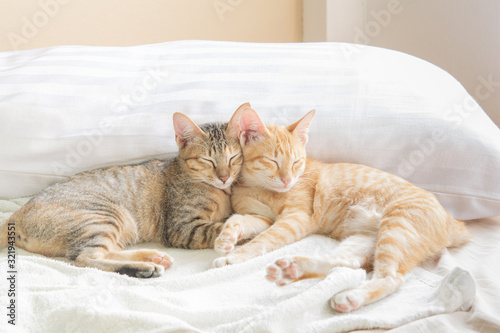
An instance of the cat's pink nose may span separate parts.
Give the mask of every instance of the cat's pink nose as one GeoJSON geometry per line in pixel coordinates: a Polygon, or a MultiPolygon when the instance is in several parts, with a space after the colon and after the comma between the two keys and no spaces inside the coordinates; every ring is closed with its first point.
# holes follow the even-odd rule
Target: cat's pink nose
{"type": "Polygon", "coordinates": [[[289,185],[288,184],[291,182],[291,178],[287,177],[288,178],[281,178],[281,180],[285,186],[285,187],[289,185]]]}
{"type": "Polygon", "coordinates": [[[224,183],[226,183],[227,179],[228,181],[229,175],[224,175],[222,176],[217,177],[224,183]]]}

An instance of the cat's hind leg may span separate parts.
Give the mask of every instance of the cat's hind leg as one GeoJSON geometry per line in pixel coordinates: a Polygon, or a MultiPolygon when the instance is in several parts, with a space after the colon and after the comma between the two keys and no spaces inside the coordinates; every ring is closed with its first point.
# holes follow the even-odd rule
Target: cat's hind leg
{"type": "Polygon", "coordinates": [[[105,259],[124,261],[152,262],[152,263],[163,266],[167,270],[173,263],[173,258],[167,254],[163,252],[157,250],[151,249],[140,249],[138,250],[126,250],[108,253],[105,259]]]}
{"type": "Polygon", "coordinates": [[[299,280],[311,278],[323,278],[327,275],[329,271],[335,267],[346,267],[355,269],[369,266],[373,258],[374,249],[376,240],[375,236],[367,235],[353,235],[340,242],[331,255],[327,257],[319,258],[295,257],[279,259],[267,267],[266,277],[269,281],[274,282],[280,287],[299,280]]]}
{"type": "Polygon", "coordinates": [[[394,214],[393,216],[386,216],[381,223],[381,227],[376,243],[373,265],[373,275],[371,279],[366,281],[357,288],[341,292],[333,297],[331,301],[331,305],[336,311],[343,312],[349,312],[357,309],[364,305],[377,301],[393,293],[400,287],[404,280],[404,274],[411,269],[415,267],[433,251],[429,246],[422,242],[422,236],[412,228],[411,221],[398,215],[394,214]]]}
{"type": "Polygon", "coordinates": [[[131,250],[123,251],[121,246],[117,240],[119,236],[112,233],[111,229],[101,228],[93,233],[86,232],[84,237],[79,237],[70,247],[67,256],[74,265],[82,267],[94,267],[105,271],[114,272],[127,275],[134,277],[147,278],[160,276],[172,263],[172,258],[164,253],[154,250],[131,250]]]}
{"type": "Polygon", "coordinates": [[[166,267],[170,267],[170,264],[163,265],[162,261],[166,259],[158,259],[153,262],[154,258],[161,258],[158,253],[141,253],[141,251],[148,251],[150,250],[125,251],[127,254],[120,254],[121,251],[109,252],[103,249],[84,249],[81,253],[72,263],[81,267],[93,267],[104,271],[115,272],[133,277],[146,278],[157,277],[162,275],[166,267]],[[138,259],[136,260],[125,260],[127,259],[138,259]]]}
{"type": "Polygon", "coordinates": [[[331,300],[331,305],[337,312],[349,312],[357,309],[364,305],[377,301],[395,292],[400,287],[404,280],[404,275],[396,270],[384,270],[383,272],[376,268],[375,268],[373,277],[357,288],[341,292],[335,295],[331,300]]]}

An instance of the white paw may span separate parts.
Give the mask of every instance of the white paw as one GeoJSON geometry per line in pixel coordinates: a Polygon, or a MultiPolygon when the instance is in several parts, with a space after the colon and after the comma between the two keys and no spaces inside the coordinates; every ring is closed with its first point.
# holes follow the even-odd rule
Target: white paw
{"type": "Polygon", "coordinates": [[[225,266],[230,264],[227,261],[226,257],[221,257],[217,258],[213,261],[212,266],[213,268],[217,268],[225,266]]]}
{"type": "Polygon", "coordinates": [[[217,253],[222,255],[226,255],[232,252],[234,248],[240,237],[240,226],[237,224],[228,224],[226,223],[220,234],[215,241],[214,249],[217,253]]]}
{"type": "Polygon", "coordinates": [[[300,272],[298,265],[293,258],[283,258],[277,260],[272,264],[268,265],[266,269],[266,279],[271,282],[275,282],[279,286],[284,286],[298,280],[302,276],[302,272],[300,272]]]}
{"type": "Polygon", "coordinates": [[[236,259],[229,256],[225,256],[227,257],[220,257],[215,259],[212,264],[212,267],[215,268],[221,267],[238,263],[239,261],[236,260],[236,259]]]}
{"type": "Polygon", "coordinates": [[[331,307],[336,311],[344,313],[353,311],[358,309],[364,304],[365,300],[363,291],[356,289],[352,289],[354,290],[349,290],[341,292],[335,295],[331,300],[331,307]]]}

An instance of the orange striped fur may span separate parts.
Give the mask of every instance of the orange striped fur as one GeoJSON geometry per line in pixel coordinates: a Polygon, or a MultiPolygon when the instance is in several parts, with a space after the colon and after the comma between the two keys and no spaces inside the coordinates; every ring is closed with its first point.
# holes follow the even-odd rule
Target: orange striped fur
{"type": "Polygon", "coordinates": [[[267,279],[281,285],[311,277],[325,276],[332,267],[341,266],[356,268],[373,269],[373,277],[357,288],[339,293],[332,298],[332,307],[341,312],[348,312],[380,299],[397,290],[403,281],[404,274],[425,260],[436,255],[446,247],[463,245],[471,236],[463,222],[455,219],[442,207],[434,195],[413,185],[401,178],[367,166],[347,163],[323,163],[306,157],[307,130],[315,112],[311,111],[299,121],[287,127],[264,125],[255,111],[249,108],[242,113],[240,125],[244,161],[238,184],[234,187],[231,200],[235,214],[227,220],[221,233],[215,243],[215,250],[224,256],[214,260],[214,267],[241,262],[299,240],[311,234],[325,235],[341,241],[331,255],[323,259],[296,257],[280,259],[267,268],[267,279]],[[236,241],[254,237],[249,243],[235,249],[236,241]]]}

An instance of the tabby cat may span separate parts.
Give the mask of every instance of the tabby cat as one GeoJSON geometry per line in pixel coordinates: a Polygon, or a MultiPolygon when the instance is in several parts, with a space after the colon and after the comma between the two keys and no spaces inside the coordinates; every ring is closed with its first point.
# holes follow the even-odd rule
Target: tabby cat
{"type": "Polygon", "coordinates": [[[281,286],[306,278],[325,277],[333,267],[340,266],[373,270],[373,277],[354,289],[341,292],[332,298],[331,305],[338,312],[348,312],[380,299],[394,292],[402,284],[405,273],[423,261],[437,254],[446,247],[463,245],[471,236],[463,222],[455,219],[441,206],[434,195],[409,183],[401,178],[367,166],[345,163],[323,163],[306,157],[307,131],[315,112],[311,111],[300,120],[288,127],[274,126],[265,126],[255,111],[249,108],[243,111],[240,122],[240,141],[242,146],[244,161],[238,183],[234,186],[231,201],[235,214],[228,219],[215,243],[215,251],[226,256],[215,259],[214,266],[218,267],[242,262],[313,234],[325,235],[341,241],[331,255],[321,260],[297,256],[278,260],[267,267],[267,279],[281,286]],[[238,240],[255,237],[251,241],[233,250],[238,240]]]}
{"type": "Polygon", "coordinates": [[[64,257],[77,266],[92,267],[136,277],[148,278],[160,276],[173,262],[172,258],[164,252],[150,249],[124,250],[127,246],[143,242],[161,242],[164,246],[196,249],[213,247],[215,239],[221,230],[224,220],[231,214],[230,189],[241,168],[242,158],[237,121],[241,111],[250,105],[244,103],[234,114],[229,123],[210,123],[198,127],[184,114],[176,113],[172,116],[179,151],[177,157],[168,161],[152,160],[141,164],[110,167],[79,173],[40,192],[0,225],[0,248],[5,247],[9,241],[15,241],[15,245],[28,251],[51,257],[64,257]],[[7,236],[7,224],[15,223],[15,240],[7,236]]]}

